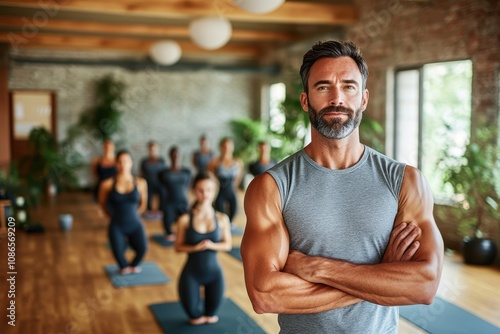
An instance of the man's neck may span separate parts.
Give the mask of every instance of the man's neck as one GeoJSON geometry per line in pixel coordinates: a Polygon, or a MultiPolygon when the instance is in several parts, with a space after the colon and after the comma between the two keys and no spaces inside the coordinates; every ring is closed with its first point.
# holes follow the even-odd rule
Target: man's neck
{"type": "Polygon", "coordinates": [[[359,142],[359,133],[356,131],[344,139],[328,139],[313,130],[311,143],[305,147],[306,153],[318,164],[326,168],[337,170],[349,168],[356,164],[361,158],[364,152],[365,146],[359,142]]]}

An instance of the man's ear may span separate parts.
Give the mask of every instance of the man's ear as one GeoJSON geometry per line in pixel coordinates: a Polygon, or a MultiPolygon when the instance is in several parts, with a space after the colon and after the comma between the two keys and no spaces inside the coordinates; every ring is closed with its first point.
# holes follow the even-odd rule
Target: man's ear
{"type": "Polygon", "coordinates": [[[306,92],[302,92],[300,96],[300,99],[301,105],[304,111],[308,112],[308,97],[306,92]]]}
{"type": "Polygon", "coordinates": [[[365,89],[362,100],[362,111],[364,112],[366,109],[368,103],[369,97],[369,93],[368,89],[365,89]]]}

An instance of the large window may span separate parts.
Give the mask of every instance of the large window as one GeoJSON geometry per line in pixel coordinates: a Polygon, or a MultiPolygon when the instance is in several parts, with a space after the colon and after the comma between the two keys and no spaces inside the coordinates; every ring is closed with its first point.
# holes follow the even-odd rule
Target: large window
{"type": "Polygon", "coordinates": [[[471,117],[471,100],[472,62],[468,60],[427,64],[419,67],[395,71],[395,78],[394,156],[397,160],[402,161],[419,168],[428,180],[435,196],[439,198],[448,198],[451,194],[449,190],[442,186],[442,174],[437,165],[442,150],[446,147],[454,154],[461,156],[470,137],[471,117]]]}
{"type": "Polygon", "coordinates": [[[285,99],[286,95],[286,85],[283,83],[277,83],[270,85],[270,109],[269,126],[272,132],[283,133],[286,119],[285,113],[281,107],[281,105],[285,99]]]}

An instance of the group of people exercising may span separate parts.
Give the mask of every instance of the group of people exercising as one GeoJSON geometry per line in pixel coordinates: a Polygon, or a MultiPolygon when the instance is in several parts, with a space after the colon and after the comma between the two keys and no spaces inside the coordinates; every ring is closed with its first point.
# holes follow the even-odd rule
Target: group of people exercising
{"type": "MultiPolygon", "coordinates": [[[[130,152],[123,150],[116,152],[113,141],[104,139],[102,156],[94,160],[92,166],[97,182],[95,197],[101,208],[110,219],[108,234],[113,255],[118,263],[120,274],[127,275],[141,272],[140,264],[146,253],[147,247],[146,230],[140,218],[143,213],[153,208],[152,198],[157,195],[159,200],[166,240],[174,243],[177,252],[188,252],[188,258],[180,276],[178,289],[181,303],[193,325],[218,322],[216,313],[224,295],[224,281],[222,271],[217,259],[217,251],[228,251],[232,248],[231,232],[232,222],[237,210],[237,201],[236,190],[240,183],[243,172],[243,162],[233,156],[234,144],[230,137],[223,138],[220,143],[220,155],[216,156],[210,148],[207,137],[203,135],[200,139],[200,148],[192,155],[192,161],[197,173],[193,179],[191,169],[182,166],[181,152],[177,146],[171,147],[168,153],[170,165],[159,155],[159,144],[151,140],[148,144],[148,155],[140,163],[140,176],[133,176],[133,161],[130,152]],[[131,261],[127,261],[125,254],[128,245],[136,254],[131,261]],[[200,306],[202,301],[200,286],[205,286],[205,308],[202,313],[200,306]],[[192,187],[194,203],[190,205],[188,197],[189,186],[192,187]]],[[[273,162],[268,159],[260,159],[251,166],[263,161],[271,166],[273,162]]],[[[258,144],[262,156],[262,145],[258,144]]]]}

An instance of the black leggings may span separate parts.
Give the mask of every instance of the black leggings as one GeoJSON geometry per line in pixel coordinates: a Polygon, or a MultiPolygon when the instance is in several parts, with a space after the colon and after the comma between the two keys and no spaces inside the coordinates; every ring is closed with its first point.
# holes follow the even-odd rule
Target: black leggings
{"type": "Polygon", "coordinates": [[[108,234],[113,254],[121,270],[129,266],[135,267],[139,265],[145,254],[147,249],[147,243],[144,229],[142,225],[138,225],[132,232],[128,233],[124,232],[120,227],[115,224],[110,224],[109,227],[108,234]],[[125,257],[126,247],[127,249],[127,239],[130,246],[136,253],[133,261],[129,264],[125,257]]]}
{"type": "Polygon", "coordinates": [[[159,195],[159,199],[160,207],[164,200],[165,202],[166,194],[167,194],[166,189],[159,184],[150,182],[148,184],[148,191],[147,208],[148,210],[152,210],[152,204],[154,195],[157,194],[159,195]]]}
{"type": "Polygon", "coordinates": [[[178,201],[180,202],[166,203],[163,207],[163,224],[166,235],[173,235],[172,226],[175,222],[179,216],[187,212],[189,204],[185,201],[178,201]]]}
{"type": "Polygon", "coordinates": [[[235,191],[232,185],[228,185],[225,187],[221,187],[219,191],[218,195],[215,201],[214,205],[217,211],[223,212],[227,214],[231,223],[233,222],[233,219],[236,214],[237,210],[237,199],[235,191]]]}
{"type": "Polygon", "coordinates": [[[197,273],[196,267],[191,269],[187,264],[181,275],[179,282],[179,295],[181,303],[185,311],[191,319],[197,319],[204,315],[207,316],[214,316],[219,308],[223,300],[224,290],[224,281],[222,271],[219,269],[209,274],[209,275],[197,273]],[[205,304],[203,308],[200,290],[201,285],[205,287],[205,304]]]}

